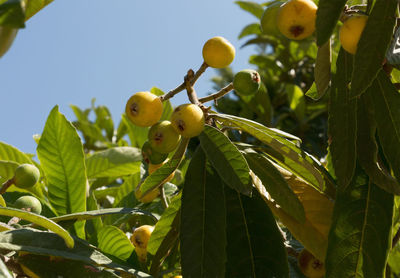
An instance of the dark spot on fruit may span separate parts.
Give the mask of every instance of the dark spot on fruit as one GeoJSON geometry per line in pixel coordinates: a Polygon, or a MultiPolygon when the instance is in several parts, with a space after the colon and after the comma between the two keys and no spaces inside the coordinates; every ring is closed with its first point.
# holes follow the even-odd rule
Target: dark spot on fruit
{"type": "Polygon", "coordinates": [[[290,31],[291,35],[292,33],[294,37],[297,37],[301,35],[304,31],[304,27],[300,25],[294,25],[296,26],[292,26],[289,31],[290,31]]]}
{"type": "Polygon", "coordinates": [[[179,112],[181,109],[179,106],[175,108],[173,112],[179,112]]]}
{"type": "Polygon", "coordinates": [[[163,139],[163,134],[159,132],[155,134],[154,139],[156,143],[161,143],[163,139]]]}
{"type": "Polygon", "coordinates": [[[315,269],[319,269],[323,267],[323,263],[317,259],[314,259],[312,265],[313,268],[315,269]]]}
{"type": "Polygon", "coordinates": [[[182,133],[185,129],[185,125],[184,121],[180,120],[177,122],[177,126],[178,128],[182,133]]]}
{"type": "Polygon", "coordinates": [[[257,72],[253,72],[255,73],[252,73],[252,79],[255,83],[259,83],[260,81],[260,77],[258,73],[257,72]]]}
{"type": "Polygon", "coordinates": [[[133,116],[136,116],[137,115],[139,111],[139,107],[138,107],[137,103],[132,103],[132,105],[130,107],[130,111],[133,116]]]}

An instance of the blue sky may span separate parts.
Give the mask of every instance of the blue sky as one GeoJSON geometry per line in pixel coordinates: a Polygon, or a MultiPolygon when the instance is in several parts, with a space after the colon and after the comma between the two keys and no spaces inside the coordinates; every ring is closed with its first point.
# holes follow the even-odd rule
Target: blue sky
{"type": "MultiPolygon", "coordinates": [[[[72,122],[75,118],[68,105],[73,104],[83,108],[89,107],[92,98],[96,98],[96,104],[108,106],[113,116],[114,121],[119,122],[127,100],[134,92],[148,90],[155,85],[165,91],[173,89],[183,81],[183,77],[189,68],[197,69],[202,63],[201,49],[205,41],[217,35],[227,38],[236,48],[236,57],[231,66],[236,71],[252,67],[247,62],[249,56],[255,52],[252,47],[240,48],[245,40],[238,41],[237,36],[243,27],[258,20],[239,8],[232,0],[204,0],[200,1],[188,0],[153,1],[123,0],[114,1],[96,0],[56,0],[28,21],[25,29],[20,30],[13,45],[7,54],[0,59],[0,140],[15,146],[25,152],[35,153],[36,145],[31,135],[41,133],[50,110],[58,103],[62,112],[72,122]]],[[[213,91],[210,79],[216,72],[209,68],[196,84],[196,90],[201,97],[213,91]]],[[[172,99],[173,106],[187,102],[184,93],[172,99]]]]}

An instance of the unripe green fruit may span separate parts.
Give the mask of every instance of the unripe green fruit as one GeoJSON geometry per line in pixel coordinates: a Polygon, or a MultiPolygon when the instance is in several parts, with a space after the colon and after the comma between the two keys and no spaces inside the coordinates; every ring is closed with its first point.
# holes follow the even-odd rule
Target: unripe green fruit
{"type": "Polygon", "coordinates": [[[175,130],[172,125],[170,121],[161,121],[151,127],[148,134],[148,138],[151,146],[157,152],[165,154],[170,152],[174,150],[178,145],[180,140],[180,136],[175,130]]]}
{"type": "Polygon", "coordinates": [[[13,179],[14,185],[20,188],[25,188],[23,189],[29,188],[35,185],[38,181],[40,177],[40,173],[38,169],[34,165],[30,164],[21,164],[16,168],[14,177],[13,179]]]}
{"type": "Polygon", "coordinates": [[[262,16],[260,21],[262,33],[268,35],[276,36],[281,35],[277,25],[277,15],[279,11],[280,7],[284,2],[275,2],[267,7],[262,16]]]}
{"type": "Polygon", "coordinates": [[[161,153],[154,150],[151,146],[149,141],[146,141],[142,147],[142,156],[146,163],[159,164],[163,162],[167,159],[168,155],[167,153],[161,153]]]}
{"type": "Polygon", "coordinates": [[[15,208],[22,209],[38,214],[40,214],[42,210],[42,207],[40,201],[36,198],[32,196],[22,196],[15,201],[14,206],[15,208]]]}
{"type": "Polygon", "coordinates": [[[261,79],[260,76],[257,71],[249,69],[244,70],[240,71],[234,76],[233,85],[234,89],[238,94],[245,95],[249,95],[253,94],[257,92],[260,86],[261,79]]]}
{"type": "Polygon", "coordinates": [[[18,30],[18,29],[13,28],[5,26],[0,26],[0,57],[1,57],[8,51],[12,44],[17,34],[18,30]]]}

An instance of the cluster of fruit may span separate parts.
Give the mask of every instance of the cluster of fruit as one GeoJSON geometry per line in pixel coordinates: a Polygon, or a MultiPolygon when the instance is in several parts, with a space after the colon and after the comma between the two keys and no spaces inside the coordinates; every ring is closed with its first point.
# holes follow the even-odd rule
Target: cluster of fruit
{"type": "MultiPolygon", "coordinates": [[[[276,2],[268,6],[261,18],[261,28],[263,33],[268,35],[277,36],[281,34],[290,39],[296,40],[300,40],[308,38],[314,33],[317,10],[317,5],[311,0],[290,0],[286,2],[276,2]]],[[[358,42],[360,38],[367,21],[368,16],[362,13],[353,13],[353,10],[351,15],[346,14],[342,19],[344,22],[340,29],[339,38],[342,47],[348,52],[352,54],[356,53],[358,42]]]]}
{"type": "MultiPolygon", "coordinates": [[[[147,91],[138,92],[131,96],[126,103],[125,112],[129,120],[134,124],[141,127],[150,127],[148,134],[148,139],[142,147],[142,153],[144,161],[148,164],[148,170],[150,175],[167,162],[169,153],[175,150],[179,144],[181,138],[191,138],[197,136],[203,131],[207,114],[207,110],[196,97],[194,103],[188,103],[180,105],[175,108],[169,120],[160,121],[163,111],[163,101],[169,98],[165,96],[159,96],[147,91]]],[[[203,47],[203,55],[205,67],[221,68],[226,67],[232,62],[235,56],[235,49],[229,41],[222,37],[213,37],[206,42],[203,47]]],[[[253,94],[258,91],[261,82],[260,75],[255,70],[247,69],[239,72],[235,75],[232,85],[236,92],[243,95],[248,95],[253,94]]],[[[135,194],[136,198],[143,203],[148,203],[155,199],[160,194],[159,187],[143,196],[138,185],[135,194]]],[[[164,182],[169,182],[174,176],[173,172],[164,182]]]]}

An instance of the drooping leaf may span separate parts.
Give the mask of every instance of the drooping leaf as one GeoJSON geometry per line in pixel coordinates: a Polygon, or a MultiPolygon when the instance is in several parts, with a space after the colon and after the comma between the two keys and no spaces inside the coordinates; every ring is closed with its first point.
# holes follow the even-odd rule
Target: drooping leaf
{"type": "Polygon", "coordinates": [[[130,256],[133,251],[134,251],[134,247],[130,240],[127,237],[123,231],[114,226],[108,225],[102,228],[99,232],[97,238],[98,236],[98,245],[99,249],[105,253],[112,255],[122,260],[127,260],[130,256]]]}
{"type": "Polygon", "coordinates": [[[260,23],[253,23],[248,25],[247,25],[243,28],[238,37],[238,39],[240,39],[246,36],[251,35],[257,35],[261,34],[260,23]]]}
{"type": "Polygon", "coordinates": [[[263,6],[255,2],[251,1],[235,1],[235,3],[241,7],[244,10],[255,16],[260,19],[262,15],[264,10],[263,6]]]}
{"type": "Polygon", "coordinates": [[[17,209],[11,208],[0,207],[0,215],[3,215],[13,217],[17,217],[24,220],[28,221],[50,230],[58,235],[64,240],[67,247],[72,249],[74,246],[74,241],[70,234],[60,226],[56,223],[49,219],[40,215],[33,213],[17,209]]]}
{"type": "Polygon", "coordinates": [[[206,125],[204,131],[199,136],[201,146],[206,154],[208,159],[218,173],[221,178],[227,185],[240,192],[247,195],[251,195],[251,185],[248,165],[246,161],[235,145],[221,132],[215,128],[206,125]]]}
{"type": "MultiPolygon", "coordinates": [[[[267,192],[271,195],[271,197],[286,213],[290,215],[298,221],[303,223],[305,220],[305,215],[303,206],[297,197],[288,185],[286,181],[281,174],[271,162],[264,156],[254,152],[248,152],[244,155],[246,159],[249,164],[250,168],[254,173],[256,177],[260,179],[267,192]]],[[[252,176],[253,180],[256,178],[252,176]]]]}
{"type": "Polygon", "coordinates": [[[0,26],[6,26],[12,28],[24,28],[25,26],[25,15],[24,10],[22,4],[22,2],[18,0],[8,0],[0,5],[0,26]]]}
{"type": "Polygon", "coordinates": [[[354,60],[354,65],[352,74],[350,96],[355,97],[361,95],[372,83],[381,68],[387,50],[391,41],[396,20],[396,15],[398,0],[387,0],[385,1],[376,1],[370,14],[363,32],[360,38],[354,60]]]}
{"type": "Polygon", "coordinates": [[[317,46],[321,46],[327,42],[332,34],[342,12],[347,1],[348,0],[320,0],[318,4],[317,16],[316,21],[316,28],[317,46]]]}
{"type": "Polygon", "coordinates": [[[162,166],[146,178],[140,186],[140,191],[142,192],[142,196],[144,196],[150,192],[157,187],[164,183],[169,176],[178,168],[182,160],[186,150],[189,140],[184,138],[181,142],[172,158],[169,160],[162,166]]]}
{"type": "MultiPolygon", "coordinates": [[[[86,190],[87,182],[83,148],[80,138],[76,130],[68,120],[58,110],[58,106],[54,106],[47,120],[37,149],[38,157],[41,163],[47,182],[49,201],[59,215],[62,215],[86,210],[86,190]]],[[[84,236],[84,223],[76,223],[75,226],[76,231],[79,236],[84,236]]]]}
{"type": "Polygon", "coordinates": [[[206,156],[202,148],[198,147],[190,163],[186,176],[182,197],[181,228],[180,235],[182,275],[189,277],[224,277],[225,271],[225,258],[226,236],[225,217],[224,186],[216,171],[207,162],[206,156]]]}
{"type": "Polygon", "coordinates": [[[391,233],[394,199],[393,195],[386,192],[375,185],[368,178],[362,171],[357,170],[350,185],[342,191],[338,192],[333,215],[332,227],[329,236],[329,242],[326,261],[326,277],[384,277],[385,266],[388,254],[391,247],[391,233]]]}
{"type": "Polygon", "coordinates": [[[398,108],[400,104],[400,95],[395,88],[386,74],[381,69],[376,79],[371,86],[371,90],[367,92],[372,96],[374,107],[374,113],[377,124],[379,139],[384,153],[395,175],[399,179],[400,177],[400,148],[397,147],[400,146],[400,115],[398,112],[398,108]]]}
{"type": "Polygon", "coordinates": [[[227,236],[227,248],[226,277],[289,277],[288,273],[287,256],[283,242],[283,238],[272,214],[268,207],[255,190],[252,198],[242,195],[225,185],[225,195],[227,222],[227,226],[226,230],[227,236]]]}
{"type": "Polygon", "coordinates": [[[140,167],[140,163],[142,159],[141,150],[137,148],[127,147],[115,147],[102,151],[98,152],[86,159],[87,173],[88,178],[111,177],[119,177],[129,175],[135,172],[137,172],[140,167]]]}
{"type": "Polygon", "coordinates": [[[371,95],[372,94],[376,93],[376,88],[373,84],[371,87],[367,89],[367,92],[360,97],[358,101],[357,108],[358,125],[357,132],[357,152],[358,160],[361,166],[372,181],[375,184],[390,193],[400,195],[400,186],[394,177],[393,178],[387,170],[383,168],[383,165],[378,163],[378,148],[375,137],[377,128],[377,125],[374,117],[371,95]]]}
{"type": "Polygon", "coordinates": [[[354,99],[350,99],[349,94],[348,82],[350,81],[350,76],[352,68],[352,56],[341,49],[338,55],[337,62],[337,69],[336,73],[332,78],[332,87],[330,91],[329,117],[328,122],[331,142],[329,147],[336,176],[340,187],[346,187],[350,182],[354,172],[356,161],[356,154],[357,110],[357,101],[354,99]]]}
{"type": "Polygon", "coordinates": [[[25,20],[27,20],[30,18],[42,9],[47,5],[54,1],[52,0],[28,0],[27,2],[25,14],[25,20]]]}
{"type": "MultiPolygon", "coordinates": [[[[212,116],[220,121],[226,126],[235,127],[250,134],[278,152],[282,156],[281,161],[284,161],[284,165],[315,187],[321,190],[323,189],[325,184],[324,177],[316,166],[320,167],[319,163],[309,155],[300,149],[296,144],[286,139],[287,137],[273,129],[271,129],[256,122],[246,119],[234,116],[222,114],[213,114],[212,116]]],[[[279,158],[273,157],[277,159],[279,158]]]]}
{"type": "Polygon", "coordinates": [[[314,73],[316,87],[319,98],[321,98],[325,93],[330,83],[331,77],[331,43],[329,39],[328,41],[318,48],[317,56],[315,64],[314,73]]]}

